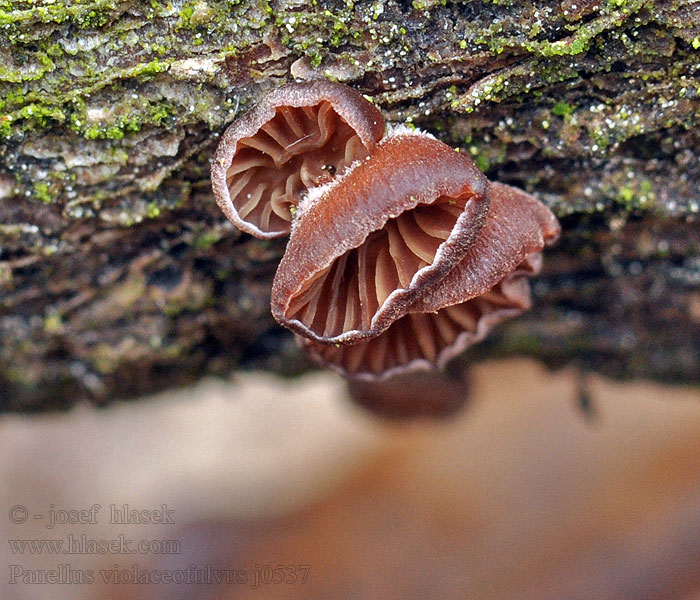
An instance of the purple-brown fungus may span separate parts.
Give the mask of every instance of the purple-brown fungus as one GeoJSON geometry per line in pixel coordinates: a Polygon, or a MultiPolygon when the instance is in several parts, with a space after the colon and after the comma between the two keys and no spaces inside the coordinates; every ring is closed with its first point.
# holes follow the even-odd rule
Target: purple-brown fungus
{"type": "Polygon", "coordinates": [[[286,84],[268,93],[259,104],[231,125],[223,135],[212,162],[211,179],[216,201],[229,220],[242,230],[262,239],[288,235],[294,211],[302,195],[308,190],[341,173],[355,161],[367,157],[384,134],[385,126],[381,113],[356,91],[346,85],[325,81],[286,84]]]}
{"type": "Polygon", "coordinates": [[[506,318],[516,316],[530,308],[530,292],[527,278],[538,274],[541,268],[541,249],[555,241],[559,233],[559,225],[552,212],[528,194],[506,185],[491,182],[490,191],[491,202],[485,226],[460,263],[444,278],[427,290],[381,335],[353,344],[329,345],[298,336],[302,346],[322,364],[348,377],[369,380],[381,379],[416,369],[440,367],[467,347],[481,340],[494,325],[506,318]]]}
{"type": "Polygon", "coordinates": [[[375,107],[357,92],[342,84],[319,81],[284,86],[272,92],[225,132],[212,163],[212,183],[218,205],[237,227],[260,238],[291,235],[273,282],[271,308],[278,322],[295,332],[302,346],[319,362],[349,378],[374,381],[420,369],[439,367],[473,343],[480,341],[496,323],[530,308],[529,278],[541,270],[541,250],[558,238],[560,227],[551,211],[526,192],[498,183],[490,183],[470,159],[429,135],[399,127],[384,136],[384,121],[375,107]]]}
{"type": "Polygon", "coordinates": [[[302,201],[287,248],[276,274],[272,290],[272,313],[281,324],[306,337],[326,344],[347,343],[374,336],[386,329],[427,289],[446,276],[463,257],[483,228],[488,210],[488,182],[469,159],[428,135],[401,133],[386,136],[367,160],[363,161],[344,176],[302,201]]]}

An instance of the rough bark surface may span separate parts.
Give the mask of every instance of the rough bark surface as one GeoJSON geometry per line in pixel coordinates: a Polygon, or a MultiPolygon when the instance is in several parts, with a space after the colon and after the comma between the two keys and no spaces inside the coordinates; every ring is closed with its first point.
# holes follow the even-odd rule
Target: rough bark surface
{"type": "Polygon", "coordinates": [[[534,310],[501,328],[469,358],[526,352],[556,365],[572,361],[617,377],[643,376],[698,384],[700,373],[700,3],[694,0],[429,1],[271,1],[119,2],[0,1],[0,411],[62,408],[84,399],[101,403],[192,381],[205,374],[227,374],[240,367],[259,367],[294,374],[310,366],[287,333],[275,325],[269,313],[269,287],[285,241],[261,242],[234,231],[215,206],[208,183],[208,161],[225,126],[268,89],[294,78],[327,77],[346,82],[370,96],[390,121],[411,122],[470,154],[490,178],[526,188],[551,207],[563,221],[563,240],[546,255],[544,275],[534,284],[534,310]]]}

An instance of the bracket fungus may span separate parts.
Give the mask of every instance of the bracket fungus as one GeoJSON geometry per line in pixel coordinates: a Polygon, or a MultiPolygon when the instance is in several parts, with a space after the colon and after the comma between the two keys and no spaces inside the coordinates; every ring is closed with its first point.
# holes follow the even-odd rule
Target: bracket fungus
{"type": "Polygon", "coordinates": [[[305,192],[341,173],[352,163],[369,155],[384,134],[385,126],[381,113],[354,89],[342,84],[325,81],[287,84],[271,91],[251,110],[231,125],[223,135],[212,162],[211,179],[217,203],[229,220],[241,230],[260,238],[280,237],[288,234],[294,209],[305,192]]]}
{"type": "Polygon", "coordinates": [[[373,381],[419,369],[440,367],[471,344],[480,341],[496,323],[530,308],[529,278],[541,270],[541,250],[559,236],[559,222],[547,207],[519,189],[488,181],[469,158],[425,133],[397,126],[384,135],[384,121],[376,109],[358,93],[342,84],[316,82],[284,86],[267,95],[258,106],[226,130],[212,164],[212,181],[216,199],[226,216],[244,231],[265,239],[291,233],[272,285],[271,310],[278,322],[296,333],[301,344],[317,361],[349,378],[373,381]]]}

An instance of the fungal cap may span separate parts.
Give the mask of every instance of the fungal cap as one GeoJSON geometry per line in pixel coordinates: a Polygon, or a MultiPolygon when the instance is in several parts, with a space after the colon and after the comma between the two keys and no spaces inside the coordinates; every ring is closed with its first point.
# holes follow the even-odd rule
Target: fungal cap
{"type": "Polygon", "coordinates": [[[342,171],[355,161],[367,157],[384,134],[385,124],[380,112],[358,92],[346,85],[322,80],[293,83],[276,88],[264,96],[254,108],[233,123],[224,133],[214,156],[211,169],[212,186],[217,203],[228,219],[241,230],[263,239],[283,236],[289,234],[292,209],[306,190],[342,171]]]}
{"type": "Polygon", "coordinates": [[[326,344],[347,343],[378,335],[392,324],[424,290],[444,277],[460,261],[483,227],[488,209],[488,182],[469,159],[430,135],[389,135],[381,141],[369,160],[360,162],[343,177],[328,185],[321,194],[305,201],[294,224],[288,245],[275,277],[272,290],[272,313],[281,324],[306,337],[326,344]]]}

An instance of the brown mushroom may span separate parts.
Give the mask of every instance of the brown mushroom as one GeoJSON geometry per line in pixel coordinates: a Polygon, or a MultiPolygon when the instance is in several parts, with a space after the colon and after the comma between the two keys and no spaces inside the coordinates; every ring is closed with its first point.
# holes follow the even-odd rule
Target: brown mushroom
{"type": "Polygon", "coordinates": [[[445,277],[462,259],[481,231],[488,211],[488,182],[469,159],[428,135],[401,129],[386,136],[368,158],[325,187],[310,193],[301,203],[286,250],[273,281],[271,308],[273,315],[281,324],[310,339],[327,344],[354,342],[378,335],[406,312],[406,308],[418,300],[425,291],[445,277]]]}
{"type": "Polygon", "coordinates": [[[319,80],[311,82],[288,84],[275,89],[262,98],[258,105],[233,123],[223,135],[212,162],[211,179],[216,201],[229,220],[240,229],[260,238],[280,237],[289,233],[292,214],[302,195],[310,188],[330,179],[334,174],[342,172],[354,162],[369,155],[384,134],[385,124],[380,112],[359,93],[346,85],[319,80]]]}
{"type": "Polygon", "coordinates": [[[526,278],[537,274],[541,267],[541,249],[557,239],[560,228],[554,215],[533,197],[515,188],[497,183],[490,183],[491,202],[485,226],[460,263],[450,270],[449,274],[424,291],[382,335],[356,343],[331,345],[298,336],[302,345],[316,360],[347,377],[369,380],[381,379],[416,369],[439,368],[470,345],[481,340],[495,324],[506,318],[518,315],[530,307],[529,285],[526,278]]]}
{"type": "Polygon", "coordinates": [[[239,228],[263,239],[292,234],[273,283],[271,309],[278,322],[295,332],[303,346],[320,362],[351,378],[373,381],[416,369],[442,366],[467,346],[482,339],[496,322],[521,313],[530,306],[528,277],[540,272],[542,248],[557,238],[560,224],[548,209],[526,193],[499,183],[490,184],[469,159],[425,133],[398,126],[384,137],[384,121],[373,105],[348,86],[322,81],[285,85],[267,94],[260,103],[225,132],[212,163],[212,183],[216,199],[226,216],[239,228]]]}

